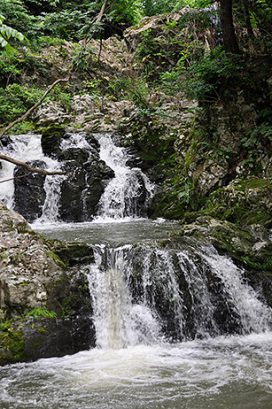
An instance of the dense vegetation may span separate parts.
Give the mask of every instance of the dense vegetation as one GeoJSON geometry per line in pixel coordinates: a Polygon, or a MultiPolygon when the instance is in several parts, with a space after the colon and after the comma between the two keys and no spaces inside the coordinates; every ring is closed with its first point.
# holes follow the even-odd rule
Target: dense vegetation
{"type": "MultiPolygon", "coordinates": [[[[144,0],[86,1],[0,0],[0,122],[3,128],[40,100],[46,88],[59,78],[69,78],[69,84],[58,84],[46,98],[45,103],[57,104],[63,110],[64,126],[73,109],[72,101],[75,94],[90,95],[96,106],[103,106],[104,99],[111,101],[128,100],[135,106],[132,116],[126,125],[120,123],[120,131],[131,132],[132,143],[140,154],[147,168],[155,166],[163,185],[162,192],[154,209],[155,214],[182,218],[186,209],[187,215],[198,212],[240,222],[249,202],[236,204],[235,210],[230,211],[225,186],[238,177],[254,177],[255,183],[264,175],[269,178],[267,158],[271,149],[272,137],[272,121],[271,98],[267,82],[271,76],[272,28],[272,6],[268,0],[245,0],[212,2],[208,0],[144,0]],[[112,35],[122,39],[125,31],[130,25],[140,29],[158,14],[162,14],[155,25],[143,30],[139,35],[135,45],[130,44],[129,36],[125,36],[129,51],[134,53],[135,66],[131,72],[114,73],[107,71],[100,57],[104,42],[112,35]],[[197,108],[187,108],[192,116],[190,125],[166,123],[171,112],[164,112],[163,101],[172,101],[173,109],[183,98],[198,101],[197,108]],[[203,175],[210,172],[210,157],[224,168],[222,177],[207,188],[203,188],[203,175]],[[100,43],[98,53],[93,49],[100,43]],[[178,140],[184,136],[183,145],[178,140]],[[188,8],[183,12],[179,11],[184,7],[188,8]],[[172,17],[166,16],[173,11],[172,17]],[[179,12],[179,18],[174,17],[179,12]]],[[[14,126],[13,132],[25,132],[41,127],[33,115],[14,126]]],[[[247,221],[251,223],[254,217],[267,221],[270,216],[259,207],[258,214],[252,209],[247,221]]],[[[264,186],[270,192],[270,181],[266,179],[264,186]]],[[[233,186],[236,195],[240,187],[233,186]]],[[[250,189],[243,183],[243,190],[250,189]]]]}

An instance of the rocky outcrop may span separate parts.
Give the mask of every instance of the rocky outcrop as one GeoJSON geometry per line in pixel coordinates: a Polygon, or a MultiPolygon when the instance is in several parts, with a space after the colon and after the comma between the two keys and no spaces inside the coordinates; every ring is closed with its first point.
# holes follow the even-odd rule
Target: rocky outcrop
{"type": "Polygon", "coordinates": [[[42,357],[59,356],[75,352],[93,345],[95,341],[94,330],[90,321],[91,306],[87,281],[85,274],[77,269],[68,269],[65,263],[73,265],[82,261],[92,257],[91,249],[84,248],[84,255],[80,257],[81,251],[74,248],[73,253],[77,256],[64,257],[64,261],[53,251],[53,247],[32,231],[23,217],[12,211],[8,210],[0,203],[0,316],[1,320],[0,329],[0,364],[24,360],[32,360],[42,357]],[[73,258],[73,262],[68,262],[73,258]]]}
{"type": "MultiPolygon", "coordinates": [[[[14,196],[15,210],[28,220],[29,222],[33,222],[35,219],[39,218],[42,214],[42,207],[44,203],[46,195],[44,188],[45,175],[34,173],[30,173],[22,167],[16,167],[14,171],[14,196]]],[[[41,161],[32,161],[27,163],[34,167],[41,168],[46,168],[45,162],[41,161]]]]}

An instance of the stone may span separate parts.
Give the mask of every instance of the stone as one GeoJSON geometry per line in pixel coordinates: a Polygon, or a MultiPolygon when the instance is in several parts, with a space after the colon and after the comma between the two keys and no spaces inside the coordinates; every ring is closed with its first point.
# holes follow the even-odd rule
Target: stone
{"type": "Polygon", "coordinates": [[[54,356],[61,356],[94,346],[95,342],[95,332],[90,317],[92,313],[91,299],[89,293],[87,277],[83,269],[79,269],[78,265],[91,260],[93,256],[91,249],[76,250],[76,244],[73,245],[73,256],[65,269],[66,257],[63,262],[54,251],[54,246],[32,231],[30,227],[22,216],[8,209],[0,202],[0,314],[1,318],[0,335],[0,365],[20,361],[25,361],[54,356]],[[68,269],[68,265],[77,264],[76,269],[68,269]]]}
{"type": "MultiPolygon", "coordinates": [[[[44,188],[44,184],[46,176],[41,174],[35,173],[31,173],[22,167],[16,167],[14,171],[14,194],[15,210],[28,220],[28,222],[32,222],[38,218],[42,215],[42,208],[45,200],[46,194],[44,188]]],[[[46,167],[45,162],[36,160],[27,162],[30,166],[45,169],[46,167]]]]}
{"type": "Polygon", "coordinates": [[[65,136],[66,132],[64,128],[65,127],[59,126],[54,124],[54,125],[48,127],[43,130],[42,133],[41,142],[42,148],[44,155],[48,156],[54,159],[58,157],[61,152],[61,150],[60,146],[62,141],[65,136]]]}

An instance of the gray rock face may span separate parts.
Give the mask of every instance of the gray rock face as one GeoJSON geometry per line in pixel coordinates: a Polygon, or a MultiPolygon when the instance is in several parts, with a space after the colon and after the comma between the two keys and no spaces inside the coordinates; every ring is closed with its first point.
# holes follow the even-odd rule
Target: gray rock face
{"type": "MultiPolygon", "coordinates": [[[[45,200],[46,194],[44,188],[45,175],[34,173],[30,173],[22,167],[16,167],[14,173],[14,180],[15,194],[14,192],[15,210],[18,212],[30,222],[32,222],[36,219],[41,216],[42,212],[42,207],[45,200]]],[[[31,166],[39,168],[46,168],[46,164],[42,161],[32,161],[28,162],[31,166]]]]}
{"type": "Polygon", "coordinates": [[[23,313],[24,310],[40,307],[45,307],[49,298],[47,287],[49,283],[61,278],[62,272],[61,268],[57,265],[49,254],[49,249],[37,235],[33,233],[23,217],[13,212],[9,211],[2,205],[0,205],[0,218],[1,234],[0,238],[1,272],[0,277],[2,285],[1,309],[4,316],[8,318],[23,313]]]}
{"type": "MultiPolygon", "coordinates": [[[[0,202],[0,318],[5,324],[0,330],[0,364],[23,360],[31,360],[43,357],[58,356],[76,352],[95,344],[94,330],[90,319],[92,309],[86,275],[77,268],[69,270],[62,261],[45,241],[32,231],[23,217],[16,213],[8,210],[0,202]],[[33,322],[30,327],[31,318],[33,322]]],[[[73,249],[79,261],[81,255],[73,249]]],[[[87,257],[85,247],[83,259],[87,257]]]]}
{"type": "Polygon", "coordinates": [[[110,178],[114,177],[114,173],[104,162],[99,159],[98,151],[93,153],[91,156],[83,149],[78,148],[74,149],[69,148],[61,153],[61,158],[67,158],[63,165],[64,169],[70,176],[64,180],[61,190],[60,207],[60,216],[63,221],[76,222],[87,220],[91,220],[96,213],[98,204],[107,183],[110,178]]]}

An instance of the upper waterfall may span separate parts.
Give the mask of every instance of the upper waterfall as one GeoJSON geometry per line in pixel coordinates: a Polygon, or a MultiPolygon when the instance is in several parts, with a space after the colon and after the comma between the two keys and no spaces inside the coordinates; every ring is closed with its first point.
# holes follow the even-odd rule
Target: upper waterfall
{"type": "Polygon", "coordinates": [[[9,208],[13,208],[23,215],[28,221],[37,223],[50,223],[60,221],[76,222],[83,221],[92,221],[95,217],[97,221],[121,221],[125,218],[135,218],[146,217],[149,202],[153,194],[154,187],[146,175],[137,167],[129,167],[128,160],[133,158],[124,147],[117,146],[112,135],[108,134],[101,134],[67,133],[57,141],[43,144],[42,136],[33,134],[13,136],[4,149],[4,153],[17,159],[29,162],[53,170],[61,169],[67,174],[63,176],[53,176],[31,175],[24,171],[19,172],[14,165],[4,162],[0,171],[1,190],[0,197],[9,208]]]}
{"type": "Polygon", "coordinates": [[[126,149],[115,144],[111,136],[103,134],[97,137],[100,145],[100,157],[114,172],[115,176],[106,187],[105,191],[100,200],[98,213],[100,220],[103,219],[109,220],[113,219],[118,220],[128,217],[134,218],[143,216],[154,190],[154,186],[140,168],[134,167],[132,168],[127,165],[128,160],[131,158],[126,149]]]}

